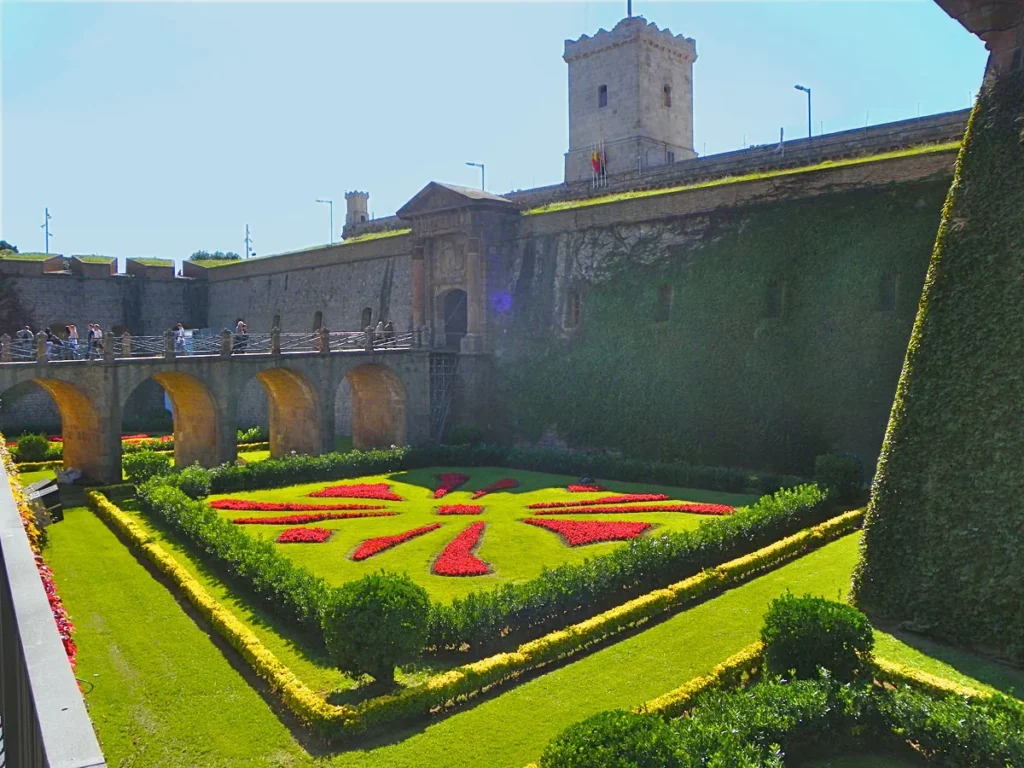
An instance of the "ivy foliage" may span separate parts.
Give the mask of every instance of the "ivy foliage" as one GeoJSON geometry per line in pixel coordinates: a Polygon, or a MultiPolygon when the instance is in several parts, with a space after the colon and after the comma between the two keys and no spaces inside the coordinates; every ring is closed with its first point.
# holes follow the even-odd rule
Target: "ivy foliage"
{"type": "Polygon", "coordinates": [[[551,424],[571,445],[613,447],[630,456],[732,466],[754,466],[810,475],[817,454],[853,453],[871,467],[880,447],[949,178],[942,174],[934,179],[777,202],[655,224],[538,237],[524,245],[508,329],[499,336],[502,395],[519,435],[534,440],[551,424]],[[553,337],[549,328],[562,326],[563,293],[582,296],[579,325],[553,337]]]}
{"type": "Polygon", "coordinates": [[[863,541],[863,557],[855,576],[855,595],[862,606],[948,640],[982,647],[1024,661],[1024,515],[1019,506],[1024,498],[1024,439],[1020,411],[1024,398],[1024,333],[1020,332],[1024,286],[1024,70],[997,78],[987,77],[971,118],[943,215],[881,455],[863,541]]]}

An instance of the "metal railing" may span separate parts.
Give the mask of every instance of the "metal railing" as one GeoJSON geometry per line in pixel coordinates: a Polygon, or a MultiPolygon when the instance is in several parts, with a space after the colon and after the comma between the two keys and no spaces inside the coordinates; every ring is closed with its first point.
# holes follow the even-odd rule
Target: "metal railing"
{"type": "Polygon", "coordinates": [[[34,339],[12,338],[8,335],[0,336],[0,364],[11,363],[104,360],[108,361],[131,358],[169,358],[203,356],[229,356],[239,354],[254,354],[273,355],[299,353],[327,353],[360,351],[405,350],[428,344],[426,332],[418,332],[330,331],[322,329],[307,333],[250,333],[238,335],[225,331],[218,334],[175,336],[171,331],[159,336],[115,336],[108,332],[101,340],[90,345],[88,341],[79,342],[77,346],[47,340],[44,334],[38,334],[34,339]]]}
{"type": "Polygon", "coordinates": [[[0,463],[0,722],[2,726],[2,749],[0,764],[12,768],[103,768],[106,764],[64,648],[11,490],[9,477],[0,463]]]}

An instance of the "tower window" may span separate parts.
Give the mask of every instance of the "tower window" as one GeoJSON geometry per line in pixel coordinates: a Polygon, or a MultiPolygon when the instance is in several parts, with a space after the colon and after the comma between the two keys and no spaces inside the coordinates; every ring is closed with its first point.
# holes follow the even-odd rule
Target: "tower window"
{"type": "Polygon", "coordinates": [[[897,301],[899,277],[898,273],[894,270],[888,270],[882,277],[879,287],[879,310],[891,312],[895,311],[897,301]]]}
{"type": "Polygon", "coordinates": [[[606,107],[608,103],[607,85],[600,85],[598,88],[598,107],[601,108],[606,107]]]}
{"type": "Polygon", "coordinates": [[[366,216],[365,214],[361,214],[360,216],[360,220],[361,222],[365,222],[366,220],[366,216]]]}
{"type": "Polygon", "coordinates": [[[672,89],[670,85],[663,85],[663,105],[666,107],[672,107],[672,89]]]}
{"type": "Polygon", "coordinates": [[[666,161],[669,165],[675,163],[675,154],[673,150],[668,150],[666,154],[666,161]]]}
{"type": "Polygon", "coordinates": [[[372,319],[372,309],[368,307],[362,310],[361,321],[361,328],[365,328],[371,325],[372,319]]]}
{"type": "Polygon", "coordinates": [[[565,326],[568,328],[574,328],[579,325],[581,313],[581,297],[578,290],[574,289],[569,291],[567,302],[565,318],[565,326]]]}
{"type": "Polygon", "coordinates": [[[674,295],[674,288],[670,285],[664,285],[659,289],[658,302],[655,311],[655,322],[666,322],[670,319],[674,295]]]}
{"type": "Polygon", "coordinates": [[[316,311],[314,318],[314,331],[322,329],[323,311],[316,311]]]}
{"type": "Polygon", "coordinates": [[[783,278],[779,277],[769,282],[767,289],[767,297],[765,311],[765,317],[770,318],[782,318],[785,312],[786,296],[786,285],[783,278]]]}
{"type": "Polygon", "coordinates": [[[272,323],[272,330],[276,329],[280,331],[281,319],[280,313],[273,316],[272,323]]]}

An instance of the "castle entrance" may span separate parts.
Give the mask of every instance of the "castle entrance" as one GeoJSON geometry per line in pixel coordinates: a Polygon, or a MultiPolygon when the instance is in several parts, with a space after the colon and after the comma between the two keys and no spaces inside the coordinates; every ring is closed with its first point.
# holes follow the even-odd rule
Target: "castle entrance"
{"type": "Polygon", "coordinates": [[[466,292],[460,289],[454,289],[444,295],[443,315],[444,319],[445,348],[458,350],[463,336],[467,334],[467,311],[466,292]]]}

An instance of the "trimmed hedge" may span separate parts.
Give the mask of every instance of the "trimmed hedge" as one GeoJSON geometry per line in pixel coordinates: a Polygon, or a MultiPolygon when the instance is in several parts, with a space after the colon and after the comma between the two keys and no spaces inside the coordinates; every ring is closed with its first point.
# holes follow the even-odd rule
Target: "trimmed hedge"
{"type": "Polygon", "coordinates": [[[972,114],[949,193],[880,458],[864,536],[863,558],[854,575],[854,597],[865,609],[943,639],[1024,662],[1024,544],[1020,504],[1024,494],[1024,432],[1020,428],[1020,410],[1024,397],[1024,335],[1019,332],[1021,308],[1024,304],[1024,150],[1021,119],[1024,114],[1024,70],[986,79],[972,114]]]}

